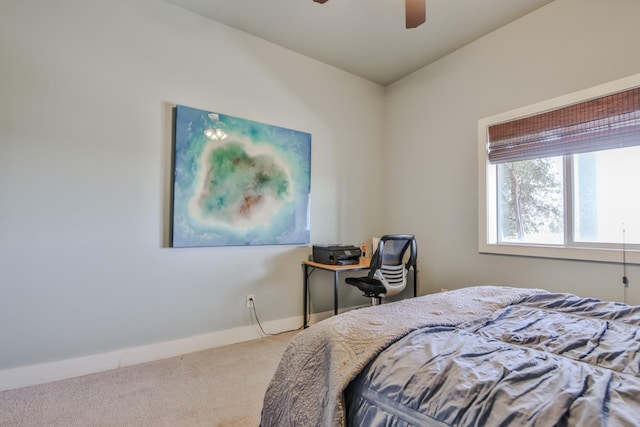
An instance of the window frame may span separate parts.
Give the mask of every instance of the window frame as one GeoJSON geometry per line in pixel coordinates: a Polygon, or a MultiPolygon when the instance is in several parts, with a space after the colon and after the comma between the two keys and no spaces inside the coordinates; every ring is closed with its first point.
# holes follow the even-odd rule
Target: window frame
{"type": "MultiPolygon", "coordinates": [[[[489,126],[499,123],[537,114],[635,87],[640,86],[640,74],[631,76],[551,99],[478,120],[478,249],[480,253],[532,257],[621,263],[640,264],[640,250],[634,247],[623,248],[622,244],[599,247],[587,246],[571,241],[568,235],[572,222],[573,209],[565,210],[565,245],[554,245],[508,242],[498,242],[497,237],[497,221],[489,221],[497,216],[497,189],[490,186],[497,186],[496,167],[489,163],[487,148],[487,134],[489,126]]],[[[565,183],[567,183],[566,174],[571,173],[565,158],[565,183]]],[[[567,200],[565,200],[565,209],[568,209],[567,200]]]]}

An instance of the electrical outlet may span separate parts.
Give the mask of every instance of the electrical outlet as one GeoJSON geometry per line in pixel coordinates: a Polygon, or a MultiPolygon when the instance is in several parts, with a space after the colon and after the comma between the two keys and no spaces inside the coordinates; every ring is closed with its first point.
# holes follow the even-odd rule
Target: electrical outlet
{"type": "Polygon", "coordinates": [[[441,287],[440,292],[446,292],[450,290],[447,288],[442,288],[441,287]]]}
{"type": "Polygon", "coordinates": [[[246,306],[247,308],[251,308],[254,306],[255,296],[254,294],[250,294],[246,295],[246,306]]]}

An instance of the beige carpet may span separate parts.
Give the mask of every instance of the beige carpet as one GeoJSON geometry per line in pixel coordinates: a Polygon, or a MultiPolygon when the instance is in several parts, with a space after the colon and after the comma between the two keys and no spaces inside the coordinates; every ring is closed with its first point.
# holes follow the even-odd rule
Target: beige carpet
{"type": "Polygon", "coordinates": [[[291,332],[277,336],[268,337],[173,358],[41,385],[0,392],[0,426],[58,426],[62,427],[119,426],[255,426],[259,424],[263,395],[288,342],[295,333],[291,332]]]}

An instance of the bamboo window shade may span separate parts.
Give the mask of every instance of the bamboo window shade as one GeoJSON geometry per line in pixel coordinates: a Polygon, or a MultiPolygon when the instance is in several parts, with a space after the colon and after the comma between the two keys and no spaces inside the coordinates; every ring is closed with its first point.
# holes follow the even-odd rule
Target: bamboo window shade
{"type": "Polygon", "coordinates": [[[492,164],[596,151],[640,145],[640,87],[639,87],[574,104],[527,117],[489,126],[487,147],[489,160],[492,164]]]}

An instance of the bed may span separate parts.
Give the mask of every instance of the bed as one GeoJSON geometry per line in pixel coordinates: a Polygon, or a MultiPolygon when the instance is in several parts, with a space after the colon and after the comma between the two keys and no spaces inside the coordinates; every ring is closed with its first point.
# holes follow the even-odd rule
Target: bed
{"type": "Polygon", "coordinates": [[[598,425],[631,426],[640,424],[640,308],[567,294],[550,293],[544,290],[489,286],[476,286],[347,312],[315,324],[292,338],[265,393],[261,426],[447,426],[552,425],[583,426],[598,425]]]}

